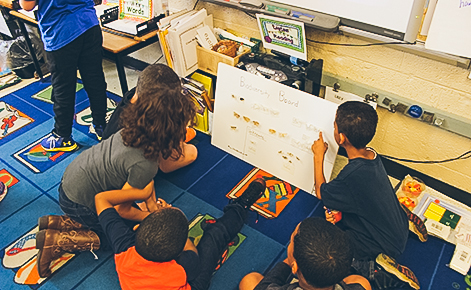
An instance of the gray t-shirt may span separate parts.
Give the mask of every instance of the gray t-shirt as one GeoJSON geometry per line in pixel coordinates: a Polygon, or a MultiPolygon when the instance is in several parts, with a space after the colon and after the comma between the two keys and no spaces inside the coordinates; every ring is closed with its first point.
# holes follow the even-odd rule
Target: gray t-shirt
{"type": "Polygon", "coordinates": [[[125,146],[121,136],[121,130],[115,134],[81,153],[67,168],[62,179],[62,188],[68,198],[72,201],[85,206],[95,211],[95,203],[94,199],[96,194],[105,191],[121,189],[127,181],[134,188],[142,189],[149,184],[157,173],[159,166],[158,161],[152,161],[145,158],[142,150],[125,146]]]}

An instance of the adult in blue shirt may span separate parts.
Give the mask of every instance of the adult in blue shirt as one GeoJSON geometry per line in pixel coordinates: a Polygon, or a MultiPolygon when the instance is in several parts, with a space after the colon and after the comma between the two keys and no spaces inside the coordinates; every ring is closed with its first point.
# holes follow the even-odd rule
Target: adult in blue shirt
{"type": "Polygon", "coordinates": [[[28,11],[33,10],[37,4],[38,12],[39,27],[46,51],[49,68],[52,75],[52,98],[55,117],[55,125],[50,137],[42,140],[41,145],[46,151],[74,151],[79,147],[72,137],[72,127],[75,110],[75,95],[77,75],[77,67],[80,73],[84,87],[89,97],[93,120],[93,125],[98,139],[101,139],[102,132],[106,124],[105,118],[106,114],[106,85],[102,65],[102,46],[103,38],[94,6],[94,0],[20,0],[21,7],[28,11]]]}

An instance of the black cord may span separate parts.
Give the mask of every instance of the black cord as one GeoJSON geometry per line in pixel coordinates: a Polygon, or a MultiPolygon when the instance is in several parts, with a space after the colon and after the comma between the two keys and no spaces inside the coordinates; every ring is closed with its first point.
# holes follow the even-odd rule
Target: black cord
{"type": "Polygon", "coordinates": [[[434,161],[424,161],[405,159],[399,158],[386,155],[380,155],[383,157],[393,160],[401,161],[404,162],[415,163],[432,164],[449,162],[454,161],[461,159],[466,159],[471,158],[471,150],[464,153],[457,157],[449,159],[434,161]]]}
{"type": "Polygon", "coordinates": [[[358,44],[338,43],[333,43],[320,41],[310,40],[312,39],[307,39],[307,41],[319,44],[333,45],[342,46],[362,47],[370,46],[383,45],[397,44],[408,45],[414,45],[417,43],[403,42],[386,42],[376,43],[362,44],[358,44]]]}
{"type": "Polygon", "coordinates": [[[255,16],[251,14],[246,11],[244,11],[246,15],[247,15],[252,18],[256,19],[256,16],[255,16]]]}
{"type": "Polygon", "coordinates": [[[153,63],[155,64],[159,62],[163,57],[164,55],[163,54],[153,63]]]}
{"type": "Polygon", "coordinates": [[[197,5],[199,1],[200,0],[197,0],[194,5],[193,10],[195,10],[197,5]]]}

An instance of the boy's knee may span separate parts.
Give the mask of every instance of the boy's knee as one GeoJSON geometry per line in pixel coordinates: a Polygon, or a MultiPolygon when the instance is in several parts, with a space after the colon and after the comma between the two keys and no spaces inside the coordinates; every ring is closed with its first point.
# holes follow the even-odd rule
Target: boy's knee
{"type": "Polygon", "coordinates": [[[264,276],[259,273],[255,272],[252,272],[243,277],[243,278],[239,284],[239,290],[253,290],[260,282],[264,277],[264,276]]]}

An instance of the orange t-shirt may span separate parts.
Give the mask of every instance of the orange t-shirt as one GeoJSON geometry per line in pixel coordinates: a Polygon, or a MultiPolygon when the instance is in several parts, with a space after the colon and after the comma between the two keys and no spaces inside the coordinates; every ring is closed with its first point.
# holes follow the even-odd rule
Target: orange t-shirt
{"type": "Polygon", "coordinates": [[[172,290],[176,289],[181,290],[191,290],[190,286],[187,282],[187,277],[184,268],[174,260],[160,263],[146,260],[136,252],[134,245],[126,251],[115,255],[116,270],[123,290],[153,289],[172,290]]]}

